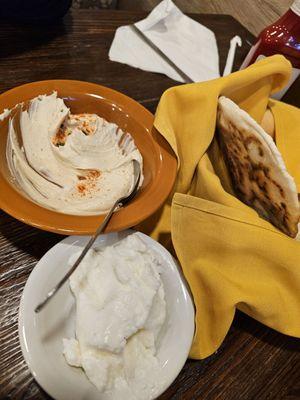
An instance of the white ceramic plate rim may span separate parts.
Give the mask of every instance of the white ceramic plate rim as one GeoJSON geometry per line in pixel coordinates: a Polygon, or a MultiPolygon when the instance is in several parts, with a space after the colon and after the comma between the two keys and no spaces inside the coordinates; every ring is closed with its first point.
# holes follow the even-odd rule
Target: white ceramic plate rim
{"type": "MultiPolygon", "coordinates": [[[[36,320],[37,316],[33,310],[33,305],[39,302],[41,294],[37,290],[43,284],[37,285],[37,284],[43,276],[46,280],[47,271],[49,276],[50,269],[54,270],[59,267],[50,261],[60,252],[62,246],[68,245],[74,253],[74,248],[78,243],[81,247],[89,238],[85,236],[71,236],[64,239],[49,250],[41,259],[34,268],[27,281],[24,288],[20,303],[19,312],[19,338],[23,355],[26,362],[32,374],[41,387],[50,395],[55,399],[62,400],[65,396],[59,394],[59,390],[54,390],[50,380],[44,376],[39,368],[39,362],[34,355],[33,346],[44,347],[41,339],[34,344],[30,344],[30,331],[37,326],[36,320]],[[27,310],[30,306],[30,311],[27,310]]],[[[194,305],[186,283],[182,276],[180,268],[169,252],[160,244],[145,234],[138,232],[138,235],[154,250],[159,253],[167,267],[172,269],[168,271],[177,281],[178,287],[180,291],[180,300],[185,310],[188,323],[185,327],[185,331],[184,348],[179,348],[178,355],[172,362],[172,373],[168,380],[161,387],[158,395],[162,394],[171,384],[177,376],[186,362],[192,342],[194,333],[194,305]]],[[[98,238],[96,244],[100,241],[108,241],[112,238],[114,242],[120,234],[125,235],[135,232],[132,229],[117,233],[109,233],[98,238]]],[[[96,392],[99,394],[98,398],[101,399],[101,392],[96,392]]],[[[165,285],[163,271],[162,278],[165,285]]],[[[179,314],[178,319],[182,320],[179,314]]],[[[166,271],[166,277],[169,279],[166,271]]],[[[91,399],[95,399],[92,395],[91,399]]],[[[77,400],[73,397],[72,400],[77,400]]]]}

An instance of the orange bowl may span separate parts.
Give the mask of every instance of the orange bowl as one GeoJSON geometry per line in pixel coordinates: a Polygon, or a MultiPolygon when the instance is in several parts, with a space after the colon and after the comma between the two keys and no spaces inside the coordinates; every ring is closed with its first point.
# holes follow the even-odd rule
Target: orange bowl
{"type": "MultiPolygon", "coordinates": [[[[41,94],[50,94],[55,90],[70,108],[72,113],[95,113],[109,121],[117,124],[121,129],[130,133],[143,157],[144,165],[144,183],[136,197],[126,206],[114,214],[105,232],[122,230],[134,226],[147,218],[159,209],[168,196],[172,188],[176,177],[177,161],[170,147],[163,137],[153,127],[154,116],[137,102],[123,94],[103,86],[87,82],[67,80],[51,80],[31,83],[14,88],[0,95],[0,111],[6,108],[11,108],[21,102],[25,102],[41,94]]],[[[41,229],[67,235],[92,234],[103,220],[104,215],[82,216],[68,215],[45,208],[35,203],[21,193],[14,185],[13,180],[8,168],[6,156],[7,127],[8,123],[6,118],[0,125],[0,141],[1,145],[0,160],[0,207],[7,213],[21,221],[41,229]]]]}

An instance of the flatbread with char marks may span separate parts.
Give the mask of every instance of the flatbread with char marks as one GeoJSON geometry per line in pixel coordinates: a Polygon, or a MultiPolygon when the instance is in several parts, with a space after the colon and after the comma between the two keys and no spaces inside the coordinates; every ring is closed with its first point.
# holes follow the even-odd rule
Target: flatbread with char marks
{"type": "Polygon", "coordinates": [[[231,178],[234,191],[240,200],[256,210],[260,216],[267,220],[284,233],[294,238],[297,234],[300,211],[297,190],[294,180],[288,172],[280,153],[272,139],[255,120],[228,98],[221,96],[218,103],[217,123],[218,137],[231,178]]]}

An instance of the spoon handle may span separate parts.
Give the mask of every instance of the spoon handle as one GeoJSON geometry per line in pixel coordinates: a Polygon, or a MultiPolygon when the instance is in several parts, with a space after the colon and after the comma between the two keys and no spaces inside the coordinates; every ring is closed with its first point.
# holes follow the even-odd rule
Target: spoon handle
{"type": "Polygon", "coordinates": [[[39,303],[35,309],[35,312],[38,313],[41,311],[48,302],[58,291],[64,284],[72,274],[78,266],[87,253],[94,243],[97,238],[104,230],[112,216],[115,210],[120,204],[120,200],[117,200],[112,207],[108,213],[105,217],[101,225],[97,229],[94,235],[90,239],[73,265],[70,269],[65,275],[58,283],[55,287],[48,292],[44,300],[40,303],[39,303]]]}
{"type": "Polygon", "coordinates": [[[44,307],[53,297],[73,273],[94,243],[97,238],[103,231],[107,225],[117,207],[122,206],[126,204],[131,201],[136,194],[139,188],[139,184],[141,176],[141,172],[140,165],[137,160],[133,159],[134,176],[135,178],[133,187],[128,195],[120,198],[115,202],[108,213],[105,217],[103,221],[97,229],[95,233],[88,242],[79,256],[73,265],[70,269],[54,288],[50,290],[42,302],[38,304],[34,311],[38,314],[44,307]]]}

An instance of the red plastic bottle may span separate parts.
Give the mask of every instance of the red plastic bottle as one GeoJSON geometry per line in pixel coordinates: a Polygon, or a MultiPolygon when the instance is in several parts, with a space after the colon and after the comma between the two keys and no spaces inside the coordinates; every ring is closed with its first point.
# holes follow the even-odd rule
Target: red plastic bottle
{"type": "Polygon", "coordinates": [[[242,69],[262,58],[276,54],[282,54],[292,63],[293,71],[291,78],[287,86],[281,91],[275,94],[273,97],[280,99],[294,82],[300,74],[300,0],[295,0],[289,10],[279,19],[273,24],[265,28],[260,34],[257,41],[251,49],[240,68],[242,69]]]}

